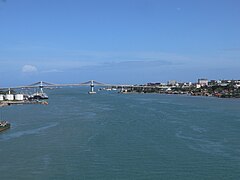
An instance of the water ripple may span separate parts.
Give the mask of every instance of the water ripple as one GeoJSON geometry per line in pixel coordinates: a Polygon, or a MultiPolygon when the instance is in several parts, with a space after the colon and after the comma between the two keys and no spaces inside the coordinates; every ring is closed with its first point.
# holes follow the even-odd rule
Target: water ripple
{"type": "Polygon", "coordinates": [[[183,135],[183,133],[182,131],[178,131],[176,134],[176,137],[180,138],[186,141],[190,141],[187,144],[188,147],[193,150],[202,152],[215,155],[220,155],[226,157],[231,157],[231,156],[228,152],[227,154],[227,150],[225,147],[222,143],[223,142],[219,142],[211,140],[198,137],[198,138],[190,136],[183,135]]]}

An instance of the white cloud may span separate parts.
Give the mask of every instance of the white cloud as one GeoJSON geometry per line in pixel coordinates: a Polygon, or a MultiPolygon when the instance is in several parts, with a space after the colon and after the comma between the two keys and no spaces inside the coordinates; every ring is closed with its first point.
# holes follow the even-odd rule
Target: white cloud
{"type": "Polygon", "coordinates": [[[32,65],[24,65],[22,68],[22,72],[25,73],[34,73],[38,72],[38,71],[36,67],[32,65]]]}

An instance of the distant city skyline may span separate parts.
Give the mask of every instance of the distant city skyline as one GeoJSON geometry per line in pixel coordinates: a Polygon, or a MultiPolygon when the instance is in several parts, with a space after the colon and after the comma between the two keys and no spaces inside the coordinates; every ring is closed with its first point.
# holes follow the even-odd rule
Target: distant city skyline
{"type": "Polygon", "coordinates": [[[13,0],[1,0],[0,6],[0,86],[10,86],[28,84],[41,80],[56,83],[69,83],[84,82],[91,79],[107,83],[116,83],[143,84],[149,82],[166,82],[170,80],[196,82],[198,78],[217,79],[240,79],[240,9],[240,0],[199,0],[195,1],[185,0],[180,1],[176,0],[169,1],[165,0],[160,1],[156,0],[91,0],[87,1],[79,0],[66,1],[62,0],[41,1],[23,0],[19,1],[13,0]]]}

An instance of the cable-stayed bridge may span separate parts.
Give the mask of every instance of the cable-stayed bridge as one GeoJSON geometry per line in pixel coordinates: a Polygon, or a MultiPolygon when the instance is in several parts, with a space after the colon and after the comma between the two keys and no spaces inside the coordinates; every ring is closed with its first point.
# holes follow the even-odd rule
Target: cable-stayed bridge
{"type": "Polygon", "coordinates": [[[32,84],[28,85],[21,86],[7,87],[0,87],[0,90],[4,90],[9,89],[7,90],[14,89],[26,89],[35,88],[39,88],[41,92],[43,92],[43,88],[49,88],[62,87],[66,87],[83,86],[90,86],[90,90],[89,93],[91,94],[95,93],[94,88],[95,86],[110,87],[122,88],[127,87],[131,87],[134,85],[130,85],[112,84],[108,84],[99,82],[94,80],[92,80],[85,82],[81,83],[63,84],[56,84],[43,81],[36,82],[32,84]]]}

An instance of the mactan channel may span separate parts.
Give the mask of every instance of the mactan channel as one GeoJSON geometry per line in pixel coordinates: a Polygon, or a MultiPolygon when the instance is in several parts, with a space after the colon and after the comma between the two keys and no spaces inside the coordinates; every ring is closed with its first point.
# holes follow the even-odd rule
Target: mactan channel
{"type": "MultiPolygon", "coordinates": [[[[0,104],[0,108],[5,106],[23,104],[41,104],[46,105],[48,104],[47,100],[48,98],[47,94],[43,92],[43,88],[50,88],[48,89],[63,87],[88,86],[90,86],[90,90],[88,93],[91,95],[96,94],[96,91],[94,91],[94,86],[98,86],[102,87],[97,91],[104,90],[109,91],[116,90],[120,93],[124,94],[129,93],[148,93],[171,94],[184,94],[194,96],[206,96],[222,98],[240,98],[240,80],[209,80],[205,78],[200,78],[196,83],[188,82],[178,82],[175,80],[171,80],[166,83],[159,83],[161,82],[153,83],[149,83],[141,85],[136,84],[134,85],[112,84],[108,84],[99,82],[92,80],[86,82],[74,84],[54,84],[42,81],[37,82],[27,86],[20,86],[9,88],[0,88],[0,104]],[[14,90],[24,90],[37,89],[37,92],[33,93],[18,93],[14,90]]],[[[10,128],[10,123],[0,118],[0,132],[10,128]]]]}

